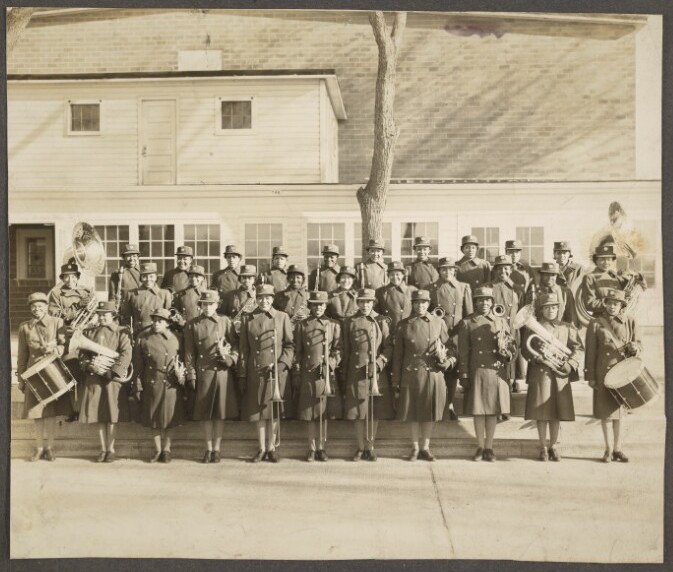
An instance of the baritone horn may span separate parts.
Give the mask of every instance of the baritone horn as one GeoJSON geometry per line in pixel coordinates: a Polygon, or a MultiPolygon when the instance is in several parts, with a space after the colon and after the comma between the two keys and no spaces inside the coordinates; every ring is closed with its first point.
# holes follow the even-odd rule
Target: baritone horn
{"type": "MultiPolygon", "coordinates": [[[[76,330],[70,340],[69,345],[69,354],[75,353],[79,351],[87,351],[95,354],[91,361],[91,365],[95,368],[97,375],[103,375],[109,371],[119,357],[119,353],[96,342],[84,336],[80,330],[76,330]]],[[[128,367],[126,376],[115,381],[128,382],[133,376],[133,366],[131,362],[128,367]]]]}
{"type": "Polygon", "coordinates": [[[524,325],[533,333],[527,337],[526,346],[528,351],[539,359],[546,365],[559,377],[564,378],[570,374],[563,369],[569,364],[574,369],[578,369],[578,362],[572,358],[572,351],[563,344],[540,324],[534,316],[534,307],[531,305],[527,305],[518,312],[514,322],[514,327],[518,329],[524,325]]]}

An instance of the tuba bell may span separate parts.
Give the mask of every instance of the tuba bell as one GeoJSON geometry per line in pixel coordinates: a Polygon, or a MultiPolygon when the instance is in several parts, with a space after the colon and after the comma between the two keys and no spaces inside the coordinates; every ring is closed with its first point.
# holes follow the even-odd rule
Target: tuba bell
{"type": "Polygon", "coordinates": [[[105,266],[105,249],[102,240],[93,226],[85,222],[79,222],[74,227],[72,233],[72,255],[79,266],[85,271],[94,276],[101,274],[105,266]]]}

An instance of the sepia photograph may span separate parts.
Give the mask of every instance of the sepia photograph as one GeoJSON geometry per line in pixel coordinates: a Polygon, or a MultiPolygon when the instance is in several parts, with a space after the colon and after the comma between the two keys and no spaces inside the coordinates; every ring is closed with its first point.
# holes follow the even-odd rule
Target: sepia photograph
{"type": "Polygon", "coordinates": [[[8,308],[11,399],[9,543],[10,559],[129,558],[292,561],[395,560],[503,560],[531,562],[662,564],[664,560],[665,368],[662,233],[662,14],[294,9],[43,7],[6,8],[6,65],[8,196],[8,308]]]}

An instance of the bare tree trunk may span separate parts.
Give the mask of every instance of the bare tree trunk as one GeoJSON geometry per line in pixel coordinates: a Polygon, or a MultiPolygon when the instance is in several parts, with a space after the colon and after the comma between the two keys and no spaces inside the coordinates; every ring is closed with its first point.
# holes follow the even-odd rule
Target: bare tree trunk
{"type": "Polygon", "coordinates": [[[6,18],[6,54],[9,56],[20,37],[21,33],[25,28],[30,20],[35,9],[33,8],[21,8],[15,7],[7,9],[6,18]]]}
{"type": "Polygon", "coordinates": [[[396,83],[396,65],[406,23],[406,12],[396,12],[392,29],[389,35],[384,13],[379,10],[370,14],[369,19],[378,48],[378,66],[375,99],[374,134],[374,145],[370,177],[365,187],[360,187],[356,194],[361,211],[362,223],[362,255],[365,259],[368,241],[373,239],[382,240],[382,215],[385,209],[389,185],[393,164],[395,146],[399,132],[394,120],[394,103],[396,83]]]}

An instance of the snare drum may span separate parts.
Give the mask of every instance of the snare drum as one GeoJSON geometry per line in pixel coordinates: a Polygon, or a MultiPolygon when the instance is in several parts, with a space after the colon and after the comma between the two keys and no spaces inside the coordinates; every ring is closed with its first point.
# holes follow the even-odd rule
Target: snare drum
{"type": "Polygon", "coordinates": [[[39,403],[28,410],[28,418],[40,418],[45,407],[67,393],[75,387],[76,381],[68,369],[58,356],[54,354],[41,359],[25,371],[21,376],[30,391],[39,403]]]}
{"type": "Polygon", "coordinates": [[[644,365],[641,359],[637,357],[629,357],[617,364],[607,372],[604,382],[605,387],[609,389],[617,400],[629,409],[633,409],[643,406],[659,395],[660,388],[658,383],[644,365]]]}

